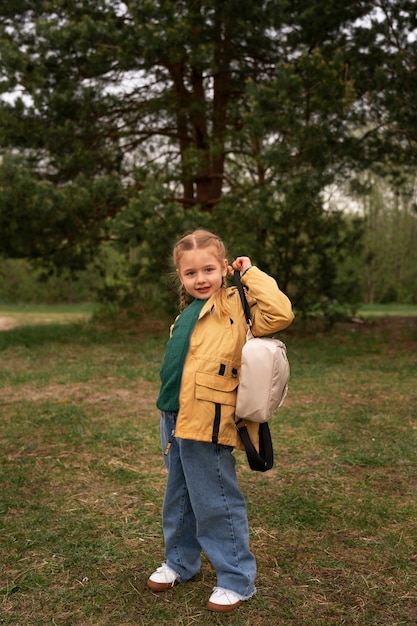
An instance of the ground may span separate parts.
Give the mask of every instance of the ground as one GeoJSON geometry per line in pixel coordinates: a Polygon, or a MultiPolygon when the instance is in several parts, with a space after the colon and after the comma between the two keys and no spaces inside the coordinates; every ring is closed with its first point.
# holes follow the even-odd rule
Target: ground
{"type": "Polygon", "coordinates": [[[0,331],[4,331],[13,329],[17,324],[16,320],[10,317],[0,317],[0,331]]]}

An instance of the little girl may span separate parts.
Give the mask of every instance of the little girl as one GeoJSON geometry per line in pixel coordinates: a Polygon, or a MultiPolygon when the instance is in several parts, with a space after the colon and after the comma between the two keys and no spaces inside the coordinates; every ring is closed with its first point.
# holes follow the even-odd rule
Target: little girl
{"type": "MultiPolygon", "coordinates": [[[[201,551],[205,552],[216,571],[217,583],[207,604],[208,610],[227,613],[255,594],[256,561],[249,547],[249,534],[245,500],[238,486],[232,449],[243,449],[234,419],[242,347],[246,340],[247,327],[237,288],[225,288],[227,274],[239,269],[251,309],[253,334],[260,337],[288,327],[293,318],[290,300],[279,289],[275,280],[252,265],[248,257],[240,256],[229,266],[224,245],[217,236],[207,231],[198,230],[179,239],[174,248],[174,262],[181,285],[181,312],[172,327],[161,371],[161,386],[157,404],[161,412],[161,438],[168,475],[162,515],[166,562],[149,577],[146,585],[154,591],[164,591],[195,576],[200,571],[201,551]],[[185,308],[186,291],[193,301],[185,308]]],[[[252,434],[255,443],[258,425],[252,424],[252,434]]]]}

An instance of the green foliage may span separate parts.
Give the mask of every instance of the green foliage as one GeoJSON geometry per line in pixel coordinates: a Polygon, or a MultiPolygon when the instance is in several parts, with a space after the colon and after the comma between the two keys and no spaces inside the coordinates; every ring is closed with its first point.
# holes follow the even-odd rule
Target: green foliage
{"type": "Polygon", "coordinates": [[[97,279],[97,275],[84,276],[81,281],[74,279],[66,271],[60,276],[46,276],[42,269],[36,269],[23,259],[2,259],[0,267],[0,303],[44,303],[97,301],[97,279]]]}
{"type": "MultiPolygon", "coordinates": [[[[94,261],[88,263],[84,270],[70,271],[64,268],[57,272],[51,268],[47,271],[42,263],[30,262],[25,259],[17,259],[3,258],[0,267],[0,302],[9,304],[24,303],[69,303],[100,302],[104,304],[131,304],[132,297],[137,296],[139,287],[138,278],[132,271],[132,261],[128,262],[125,255],[109,245],[103,245],[96,255],[94,261]]],[[[141,288],[141,295],[145,296],[145,290],[141,288]]]]}
{"type": "Polygon", "coordinates": [[[383,303],[396,302],[412,304],[416,302],[417,266],[417,215],[415,211],[415,204],[417,191],[415,174],[408,169],[394,167],[391,176],[381,177],[372,172],[361,173],[353,187],[356,191],[354,197],[364,222],[363,253],[363,301],[370,303],[376,302],[383,303]]]}
{"type": "Polygon", "coordinates": [[[95,254],[108,229],[106,222],[118,211],[123,202],[123,192],[118,177],[111,175],[89,180],[82,173],[73,181],[64,186],[55,186],[49,181],[35,177],[22,160],[6,156],[0,166],[0,249],[4,256],[40,259],[57,267],[72,270],[82,269],[95,254]]]}
{"type": "Polygon", "coordinates": [[[288,290],[298,308],[305,313],[322,305],[330,308],[357,299],[352,279],[342,270],[349,254],[360,255],[358,224],[324,208],[322,191],[373,164],[383,169],[393,158],[400,163],[415,159],[415,72],[415,13],[411,0],[389,0],[377,11],[374,2],[347,3],[340,0],[290,3],[284,0],[260,3],[249,0],[185,2],[134,0],[122,4],[91,0],[81,3],[55,2],[16,2],[0,8],[0,91],[9,97],[0,102],[0,149],[5,158],[0,165],[0,251],[4,256],[42,259],[47,264],[76,273],[95,257],[105,241],[115,244],[122,261],[105,282],[103,297],[126,302],[143,297],[145,281],[159,300],[173,243],[184,231],[200,226],[214,228],[234,250],[244,249],[288,290]]]}

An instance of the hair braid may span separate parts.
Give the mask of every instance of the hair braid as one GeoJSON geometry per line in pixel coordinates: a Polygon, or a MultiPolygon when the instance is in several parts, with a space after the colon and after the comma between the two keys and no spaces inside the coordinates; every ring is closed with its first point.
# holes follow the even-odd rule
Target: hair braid
{"type": "Polygon", "coordinates": [[[186,297],[187,293],[185,287],[181,283],[179,291],[180,300],[179,304],[180,312],[182,312],[186,307],[186,297]]]}

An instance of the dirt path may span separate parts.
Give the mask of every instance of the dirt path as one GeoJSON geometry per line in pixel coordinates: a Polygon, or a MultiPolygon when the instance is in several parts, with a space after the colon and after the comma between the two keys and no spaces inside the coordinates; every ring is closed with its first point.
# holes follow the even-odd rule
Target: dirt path
{"type": "Polygon", "coordinates": [[[16,320],[12,318],[8,317],[0,317],[0,331],[5,331],[13,329],[17,324],[16,320]]]}

